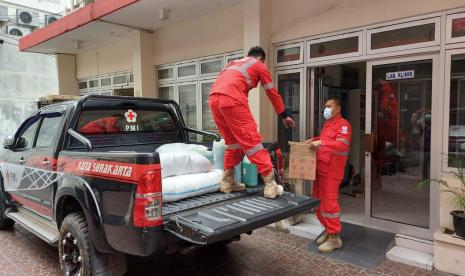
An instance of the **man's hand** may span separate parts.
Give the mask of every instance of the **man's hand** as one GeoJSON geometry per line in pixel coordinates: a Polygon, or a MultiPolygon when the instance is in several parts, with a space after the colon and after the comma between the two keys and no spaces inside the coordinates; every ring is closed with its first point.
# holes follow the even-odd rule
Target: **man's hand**
{"type": "Polygon", "coordinates": [[[313,141],[309,143],[310,147],[310,148],[314,149],[318,149],[321,145],[321,140],[317,140],[319,141],[313,141]]]}
{"type": "Polygon", "coordinates": [[[283,119],[283,123],[286,128],[293,127],[295,126],[294,120],[290,117],[285,117],[287,118],[283,119]]]}
{"type": "Polygon", "coordinates": [[[314,141],[315,137],[311,137],[313,138],[308,139],[305,141],[304,142],[305,144],[309,144],[314,141]]]}

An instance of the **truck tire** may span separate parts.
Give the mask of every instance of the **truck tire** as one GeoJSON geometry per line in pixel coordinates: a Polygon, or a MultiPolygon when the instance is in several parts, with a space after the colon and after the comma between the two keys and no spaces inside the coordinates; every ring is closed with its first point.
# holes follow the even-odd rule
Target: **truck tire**
{"type": "Polygon", "coordinates": [[[74,212],[65,217],[60,229],[59,250],[59,255],[60,267],[63,275],[75,275],[88,276],[92,275],[91,266],[92,252],[93,252],[88,231],[86,220],[82,212],[74,212]]]}
{"type": "Polygon", "coordinates": [[[88,224],[82,212],[75,212],[66,216],[60,228],[59,251],[59,255],[60,267],[63,275],[78,275],[82,276],[99,275],[108,275],[115,276],[124,275],[127,270],[127,264],[126,255],[117,253],[111,254],[99,254],[95,249],[91,241],[88,231],[88,224]]]}

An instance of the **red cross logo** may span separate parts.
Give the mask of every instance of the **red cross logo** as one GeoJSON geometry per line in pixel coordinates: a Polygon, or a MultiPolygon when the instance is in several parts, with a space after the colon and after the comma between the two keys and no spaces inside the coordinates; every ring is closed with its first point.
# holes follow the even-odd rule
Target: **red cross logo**
{"type": "Polygon", "coordinates": [[[132,123],[136,122],[137,116],[138,116],[137,113],[136,113],[131,109],[129,109],[126,113],[125,111],[125,115],[127,122],[132,123]]]}

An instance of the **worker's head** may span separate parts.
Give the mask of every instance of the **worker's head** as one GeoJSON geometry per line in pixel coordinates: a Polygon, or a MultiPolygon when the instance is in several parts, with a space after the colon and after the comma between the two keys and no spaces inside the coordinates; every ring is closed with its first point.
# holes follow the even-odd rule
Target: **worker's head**
{"type": "Polygon", "coordinates": [[[341,112],[342,103],[341,105],[341,99],[334,97],[327,99],[325,103],[324,117],[328,120],[329,119],[338,116],[341,112]]]}
{"type": "Polygon", "coordinates": [[[254,57],[258,59],[262,62],[265,62],[265,52],[262,47],[256,46],[249,49],[247,56],[250,57],[254,57]]]}

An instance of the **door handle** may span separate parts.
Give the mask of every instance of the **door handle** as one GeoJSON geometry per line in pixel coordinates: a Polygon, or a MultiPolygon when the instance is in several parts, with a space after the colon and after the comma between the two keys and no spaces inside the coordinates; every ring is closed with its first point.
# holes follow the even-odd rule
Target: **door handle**
{"type": "Polygon", "coordinates": [[[50,165],[51,161],[49,160],[45,160],[41,162],[43,163],[41,164],[46,165],[50,165]]]}
{"type": "Polygon", "coordinates": [[[19,160],[19,164],[25,164],[26,162],[26,161],[22,156],[19,160]]]}

